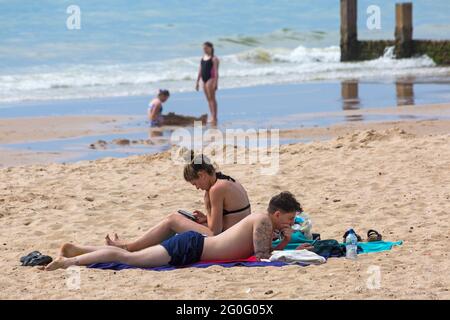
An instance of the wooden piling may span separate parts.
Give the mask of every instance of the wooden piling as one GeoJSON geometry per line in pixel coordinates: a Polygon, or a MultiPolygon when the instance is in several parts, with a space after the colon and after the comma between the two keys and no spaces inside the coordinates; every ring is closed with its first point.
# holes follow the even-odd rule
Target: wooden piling
{"type": "Polygon", "coordinates": [[[396,89],[397,105],[399,106],[410,105],[414,105],[414,83],[411,81],[397,81],[396,84],[396,89]]]}
{"type": "Polygon", "coordinates": [[[357,24],[357,0],[340,0],[340,11],[341,25],[340,29],[341,37],[340,43],[341,51],[341,61],[348,61],[357,60],[358,56],[357,24]]]}
{"type": "MultiPolygon", "coordinates": [[[[360,107],[360,102],[358,92],[358,81],[350,80],[342,81],[341,84],[342,108],[344,111],[349,110],[358,110],[360,107]]],[[[363,114],[350,114],[346,113],[345,116],[346,120],[351,122],[356,121],[363,121],[363,114]]]]}
{"type": "Polygon", "coordinates": [[[359,109],[359,104],[358,83],[359,82],[350,80],[348,81],[342,81],[341,84],[341,95],[343,103],[343,110],[352,110],[359,109]]]}
{"type": "Polygon", "coordinates": [[[406,3],[396,3],[395,9],[396,11],[395,43],[395,53],[397,58],[407,58],[412,56],[413,52],[413,37],[412,6],[412,2],[406,3]]]}
{"type": "Polygon", "coordinates": [[[350,61],[358,61],[375,59],[383,55],[386,48],[395,46],[395,52],[396,58],[407,58],[416,55],[428,55],[437,65],[450,65],[450,40],[413,40],[413,30],[412,3],[397,3],[395,8],[396,12],[396,17],[395,40],[378,40],[362,41],[357,39],[357,0],[340,0],[340,16],[341,22],[340,33],[341,37],[340,41],[341,57],[341,62],[350,61]]]}

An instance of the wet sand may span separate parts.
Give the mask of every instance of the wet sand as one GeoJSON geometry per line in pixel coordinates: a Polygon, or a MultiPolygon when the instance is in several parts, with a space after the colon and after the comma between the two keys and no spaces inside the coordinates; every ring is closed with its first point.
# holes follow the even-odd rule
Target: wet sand
{"type": "MultiPolygon", "coordinates": [[[[145,124],[144,117],[116,115],[118,116],[68,116],[25,118],[14,118],[0,119],[0,167],[29,164],[39,164],[53,162],[67,162],[79,159],[92,159],[111,156],[123,156],[129,154],[140,154],[146,150],[133,148],[141,145],[137,144],[125,150],[112,149],[113,153],[102,153],[94,154],[89,146],[97,142],[95,136],[104,135],[109,136],[108,149],[115,148],[113,140],[140,140],[153,143],[147,147],[147,151],[152,153],[159,150],[156,146],[164,147],[161,143],[169,144],[170,132],[174,127],[164,127],[169,136],[162,137],[157,135],[153,138],[145,124]],[[59,141],[56,148],[48,143],[58,139],[75,138],[80,137],[78,145],[72,141],[59,141]],[[11,147],[10,143],[22,143],[22,146],[11,147]],[[42,143],[26,144],[31,141],[41,141],[42,143]],[[93,136],[90,140],[80,138],[93,136]]],[[[446,133],[450,127],[450,103],[442,104],[349,110],[332,112],[304,113],[289,116],[286,120],[281,117],[275,118],[273,128],[280,128],[280,138],[288,143],[302,141],[330,139],[355,130],[383,130],[395,126],[418,135],[446,133]],[[305,126],[301,124],[314,119],[324,118],[335,119],[332,125],[326,126],[305,126]],[[384,120],[394,116],[401,120],[381,121],[366,121],[368,116],[377,116],[384,120]],[[284,129],[283,121],[295,122],[299,124],[296,128],[284,129]]],[[[250,123],[242,121],[243,128],[249,128],[250,123]]],[[[227,127],[218,127],[223,130],[227,127]]]]}
{"type": "Polygon", "coordinates": [[[124,132],[123,124],[128,121],[133,120],[133,117],[119,115],[117,116],[46,116],[30,118],[0,118],[0,144],[47,140],[56,139],[61,139],[79,136],[84,136],[105,133],[113,133],[124,132]]]}

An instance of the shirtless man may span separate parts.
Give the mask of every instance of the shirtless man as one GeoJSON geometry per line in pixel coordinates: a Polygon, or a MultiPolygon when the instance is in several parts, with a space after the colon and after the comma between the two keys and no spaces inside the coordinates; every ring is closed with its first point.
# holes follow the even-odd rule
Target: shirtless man
{"type": "Polygon", "coordinates": [[[48,265],[45,270],[51,271],[76,265],[87,265],[105,262],[117,262],[139,267],[154,267],[166,265],[179,266],[189,265],[204,260],[227,260],[244,259],[254,255],[260,260],[269,258],[273,250],[283,250],[290,240],[296,212],[300,205],[292,194],[288,192],[283,192],[271,198],[266,214],[251,214],[230,228],[216,236],[206,237],[196,231],[190,231],[179,234],[157,245],[135,252],[131,252],[117,247],[107,246],[99,247],[81,246],[70,244],[64,244],[61,249],[61,256],[48,265]],[[276,248],[272,247],[273,232],[277,230],[284,234],[284,239],[276,248]]]}

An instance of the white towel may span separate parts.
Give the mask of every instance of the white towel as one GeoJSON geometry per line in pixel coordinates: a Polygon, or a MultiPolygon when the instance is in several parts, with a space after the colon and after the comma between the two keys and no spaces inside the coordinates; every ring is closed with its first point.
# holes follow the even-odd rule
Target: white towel
{"type": "Polygon", "coordinates": [[[325,258],[313,252],[306,250],[286,250],[282,251],[273,251],[269,261],[273,262],[277,261],[289,263],[298,263],[318,265],[326,262],[325,258]]]}

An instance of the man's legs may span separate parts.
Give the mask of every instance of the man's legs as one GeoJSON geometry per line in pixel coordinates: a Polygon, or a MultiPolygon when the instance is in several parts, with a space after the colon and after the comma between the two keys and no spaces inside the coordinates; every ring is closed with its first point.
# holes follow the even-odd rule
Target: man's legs
{"type": "Polygon", "coordinates": [[[62,268],[64,269],[76,265],[84,266],[96,263],[113,262],[117,262],[139,267],[153,267],[162,266],[168,264],[171,258],[165,248],[160,245],[158,245],[136,252],[129,252],[123,249],[112,247],[108,247],[81,255],[79,256],[70,258],[60,257],[55,260],[46,267],[45,270],[50,271],[62,268]]]}

